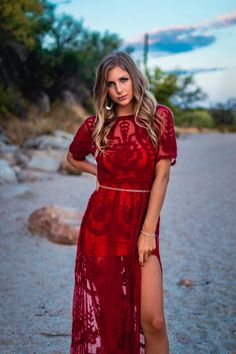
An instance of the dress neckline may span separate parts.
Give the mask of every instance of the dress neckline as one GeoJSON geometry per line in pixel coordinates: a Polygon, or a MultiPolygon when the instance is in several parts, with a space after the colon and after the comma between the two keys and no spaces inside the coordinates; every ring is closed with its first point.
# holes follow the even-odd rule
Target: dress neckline
{"type": "Polygon", "coordinates": [[[127,118],[132,117],[135,115],[133,114],[129,114],[131,115],[127,115],[117,116],[116,119],[122,118],[123,119],[127,118]]]}

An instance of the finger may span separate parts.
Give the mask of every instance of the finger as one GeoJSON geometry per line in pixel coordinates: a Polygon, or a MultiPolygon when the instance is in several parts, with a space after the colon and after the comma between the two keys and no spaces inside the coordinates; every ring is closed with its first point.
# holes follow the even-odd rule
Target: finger
{"type": "Polygon", "coordinates": [[[139,264],[142,266],[144,264],[143,259],[143,255],[139,255],[139,264]]]}
{"type": "Polygon", "coordinates": [[[145,252],[144,257],[144,261],[146,262],[147,261],[149,256],[148,252],[145,252]]]}

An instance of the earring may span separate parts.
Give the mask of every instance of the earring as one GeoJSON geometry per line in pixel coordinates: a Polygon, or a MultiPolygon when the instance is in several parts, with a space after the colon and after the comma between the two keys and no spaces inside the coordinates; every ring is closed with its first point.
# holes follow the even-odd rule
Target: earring
{"type": "Polygon", "coordinates": [[[111,105],[109,107],[108,102],[108,100],[106,104],[106,109],[109,110],[111,110],[113,106],[113,101],[111,101],[111,105]]]}

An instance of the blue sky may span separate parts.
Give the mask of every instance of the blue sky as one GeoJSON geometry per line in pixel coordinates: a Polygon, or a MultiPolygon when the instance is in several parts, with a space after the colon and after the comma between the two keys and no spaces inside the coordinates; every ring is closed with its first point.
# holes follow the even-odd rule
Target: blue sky
{"type": "Polygon", "coordinates": [[[157,66],[166,71],[181,70],[194,73],[195,82],[208,94],[208,99],[201,104],[209,106],[217,102],[224,102],[231,97],[236,97],[236,0],[202,0],[194,1],[180,0],[176,1],[164,0],[127,1],[123,0],[115,1],[101,0],[97,2],[93,1],[88,1],[71,0],[58,6],[57,12],[70,14],[77,19],[83,19],[84,27],[104,33],[107,29],[110,33],[117,33],[123,41],[123,46],[130,45],[134,46],[135,50],[132,54],[132,58],[142,60],[143,56],[143,40],[145,32],[149,34],[149,51],[148,62],[150,68],[157,66]]]}

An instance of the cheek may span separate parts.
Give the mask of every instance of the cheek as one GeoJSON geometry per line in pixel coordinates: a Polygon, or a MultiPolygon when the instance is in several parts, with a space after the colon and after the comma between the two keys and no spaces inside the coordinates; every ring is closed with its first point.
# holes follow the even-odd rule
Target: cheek
{"type": "Polygon", "coordinates": [[[110,87],[109,89],[108,87],[107,92],[110,97],[113,97],[114,95],[113,91],[110,87]]]}
{"type": "Polygon", "coordinates": [[[128,87],[129,92],[132,93],[133,93],[133,86],[131,82],[128,87]]]}

